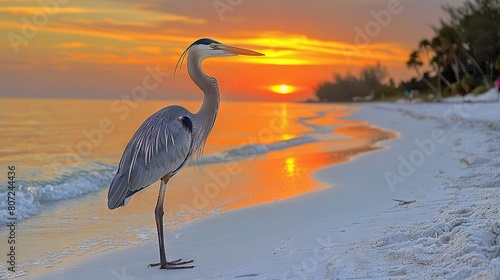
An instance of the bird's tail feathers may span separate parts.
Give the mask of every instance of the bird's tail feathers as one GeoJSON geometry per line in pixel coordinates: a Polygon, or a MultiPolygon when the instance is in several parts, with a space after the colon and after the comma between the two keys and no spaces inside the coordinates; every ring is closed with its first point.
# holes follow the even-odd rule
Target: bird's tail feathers
{"type": "Polygon", "coordinates": [[[130,199],[128,196],[129,191],[128,187],[127,176],[119,176],[119,174],[116,174],[111,183],[108,193],[108,207],[110,210],[126,205],[130,199]]]}

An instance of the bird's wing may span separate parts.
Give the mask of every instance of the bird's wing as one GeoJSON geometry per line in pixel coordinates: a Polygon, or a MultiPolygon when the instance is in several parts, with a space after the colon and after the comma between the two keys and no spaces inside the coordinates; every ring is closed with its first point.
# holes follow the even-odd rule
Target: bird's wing
{"type": "Polygon", "coordinates": [[[177,172],[189,157],[192,143],[192,132],[185,128],[182,123],[177,120],[178,117],[185,116],[191,114],[185,109],[178,106],[169,106],[157,112],[150,117],[143,123],[130,140],[123,154],[116,174],[111,183],[108,194],[108,207],[112,209],[123,206],[127,197],[157,181],[170,172],[177,172]]]}

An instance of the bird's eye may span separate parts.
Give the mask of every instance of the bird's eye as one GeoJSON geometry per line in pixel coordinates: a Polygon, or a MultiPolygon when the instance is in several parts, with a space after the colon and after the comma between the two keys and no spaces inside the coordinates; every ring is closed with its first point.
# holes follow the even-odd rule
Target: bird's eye
{"type": "Polygon", "coordinates": [[[218,44],[212,43],[208,46],[212,49],[216,49],[217,45],[218,44]]]}

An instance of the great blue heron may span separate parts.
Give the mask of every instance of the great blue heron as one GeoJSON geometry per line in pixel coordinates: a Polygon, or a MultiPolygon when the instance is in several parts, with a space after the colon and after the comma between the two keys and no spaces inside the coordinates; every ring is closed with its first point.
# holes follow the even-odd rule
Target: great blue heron
{"type": "Polygon", "coordinates": [[[108,194],[108,208],[113,209],[126,205],[131,196],[160,179],[159,195],[155,209],[155,217],[158,235],[160,256],[160,262],[151,264],[149,266],[158,266],[162,269],[194,268],[184,265],[193,262],[192,260],[186,261],[179,259],[172,261],[167,261],[165,251],[163,229],[163,205],[166,185],[170,178],[179,172],[189,159],[201,156],[205,144],[216,118],[220,101],[218,85],[216,79],[207,75],[202,71],[201,64],[202,60],[209,57],[243,55],[259,56],[264,54],[249,50],[225,45],[212,39],[203,38],[192,43],[181,55],[175,69],[182,63],[186,55],[188,55],[187,62],[188,73],[193,81],[204,93],[204,99],[200,110],[195,114],[180,106],[168,106],[158,111],[147,119],[134,134],[126,147],[119,164],[117,172],[111,183],[108,194]]]}

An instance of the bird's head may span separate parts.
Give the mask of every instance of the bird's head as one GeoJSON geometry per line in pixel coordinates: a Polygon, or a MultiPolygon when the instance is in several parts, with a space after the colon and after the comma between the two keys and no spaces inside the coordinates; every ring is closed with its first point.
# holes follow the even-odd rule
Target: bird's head
{"type": "Polygon", "coordinates": [[[221,43],[212,39],[207,38],[203,38],[196,41],[187,49],[191,51],[199,53],[202,58],[216,57],[227,56],[243,55],[252,56],[263,56],[264,54],[254,51],[227,45],[221,43]]]}
{"type": "Polygon", "coordinates": [[[264,54],[254,51],[237,47],[226,45],[219,42],[215,40],[207,38],[202,38],[194,42],[183,52],[176,65],[175,70],[179,65],[182,65],[184,58],[189,51],[189,56],[196,56],[200,61],[206,58],[214,57],[233,56],[239,55],[256,56],[263,56],[264,54]]]}

